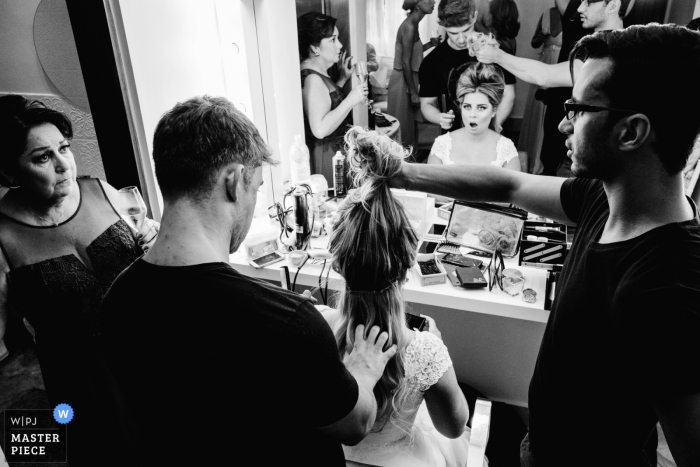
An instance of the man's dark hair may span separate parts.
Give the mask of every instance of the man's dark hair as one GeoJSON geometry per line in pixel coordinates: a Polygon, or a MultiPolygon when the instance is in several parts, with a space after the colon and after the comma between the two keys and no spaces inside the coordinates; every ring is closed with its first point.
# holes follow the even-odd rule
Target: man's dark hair
{"type": "MultiPolygon", "coordinates": [[[[7,95],[0,97],[0,141],[2,141],[2,149],[0,149],[0,170],[12,172],[15,168],[21,155],[25,151],[27,144],[27,137],[31,129],[46,124],[53,124],[65,138],[69,139],[73,137],[72,125],[68,117],[61,112],[48,108],[40,101],[27,99],[20,95],[7,95]]],[[[0,185],[10,186],[8,181],[0,174],[0,185]]]]}
{"type": "Polygon", "coordinates": [[[253,123],[228,100],[221,97],[202,96],[190,99],[177,105],[161,117],[155,131],[153,145],[153,156],[156,174],[163,197],[176,199],[185,196],[201,200],[208,194],[216,182],[216,176],[224,166],[236,162],[244,165],[243,180],[246,187],[250,183],[252,171],[264,163],[274,164],[270,150],[259,134],[253,123]]]}
{"type": "Polygon", "coordinates": [[[473,0],[441,0],[438,6],[438,24],[444,27],[461,27],[471,22],[475,11],[476,11],[476,6],[473,0]]]}
{"type": "Polygon", "coordinates": [[[635,25],[621,30],[603,31],[584,37],[573,48],[570,55],[570,66],[572,71],[574,60],[609,59],[612,63],[611,74],[601,86],[608,98],[610,107],[634,110],[647,116],[657,139],[652,147],[659,156],[666,171],[672,175],[681,171],[684,167],[694,141],[700,130],[700,81],[700,33],[672,24],[661,25],[652,23],[647,25],[635,25]]]}
{"type": "Polygon", "coordinates": [[[309,57],[311,45],[318,46],[323,38],[327,38],[332,36],[336,25],[336,18],[316,12],[309,12],[297,18],[298,42],[300,62],[309,57]]]}
{"type": "Polygon", "coordinates": [[[687,28],[696,31],[700,31],[700,17],[693,19],[691,22],[686,25],[687,28]]]}

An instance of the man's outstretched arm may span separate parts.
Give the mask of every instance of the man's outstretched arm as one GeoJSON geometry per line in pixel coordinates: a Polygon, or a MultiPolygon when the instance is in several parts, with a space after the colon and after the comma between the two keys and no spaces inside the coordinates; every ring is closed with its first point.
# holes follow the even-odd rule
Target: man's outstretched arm
{"type": "MultiPolygon", "coordinates": [[[[477,59],[483,63],[494,63],[499,65],[520,79],[529,83],[532,83],[545,88],[556,87],[572,87],[573,84],[568,61],[556,64],[547,64],[534,60],[515,56],[507,53],[500,49],[488,46],[483,46],[476,54],[477,59]]],[[[579,60],[575,60],[574,65],[574,73],[577,73],[583,63],[579,60]]]]}
{"type": "Polygon", "coordinates": [[[427,192],[438,195],[469,201],[512,203],[528,211],[565,224],[574,225],[563,210],[560,193],[564,178],[540,176],[503,169],[495,166],[478,164],[456,165],[432,165],[404,163],[400,172],[390,180],[391,187],[427,192]]]}

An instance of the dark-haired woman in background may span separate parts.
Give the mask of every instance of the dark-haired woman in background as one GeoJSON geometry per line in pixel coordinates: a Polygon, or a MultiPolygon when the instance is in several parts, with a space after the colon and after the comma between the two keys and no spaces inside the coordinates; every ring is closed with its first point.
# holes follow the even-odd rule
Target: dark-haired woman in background
{"type": "Polygon", "coordinates": [[[346,97],[342,89],[352,73],[351,57],[346,54],[338,37],[338,31],[335,18],[315,12],[309,12],[297,18],[299,52],[301,61],[301,80],[303,92],[302,96],[306,143],[310,152],[312,173],[324,175],[331,186],[333,179],[332,158],[336,152],[343,149],[343,136],[352,122],[350,112],[355,106],[366,102],[368,91],[367,82],[357,85],[346,97]],[[335,82],[329,77],[328,70],[336,63],[340,78],[335,82]]]}
{"type": "Polygon", "coordinates": [[[491,33],[496,37],[501,49],[514,56],[516,52],[516,38],[520,29],[519,16],[519,12],[516,3],[512,0],[490,0],[486,3],[480,3],[479,16],[475,28],[476,32],[491,33]]]}
{"type": "Polygon", "coordinates": [[[116,393],[100,357],[98,311],[103,297],[117,275],[148,248],[157,234],[158,224],[148,218],[140,232],[133,232],[117,212],[117,191],[108,184],[96,179],[76,177],[76,166],[71,150],[72,124],[63,113],[46,108],[42,103],[16,95],[0,97],[0,140],[4,141],[0,154],[0,182],[10,189],[0,201],[0,317],[5,319],[9,305],[24,317],[35,331],[36,351],[48,399],[52,407],[64,402],[73,408],[75,415],[70,425],[70,446],[68,457],[71,466],[107,465],[118,456],[104,444],[116,442],[109,430],[114,427],[115,415],[109,410],[116,393]]]}

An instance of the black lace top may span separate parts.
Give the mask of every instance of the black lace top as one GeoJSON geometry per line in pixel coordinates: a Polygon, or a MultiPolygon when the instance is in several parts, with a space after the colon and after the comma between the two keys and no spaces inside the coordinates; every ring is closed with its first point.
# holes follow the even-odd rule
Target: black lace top
{"type": "Polygon", "coordinates": [[[78,179],[81,195],[79,207],[73,216],[57,226],[40,227],[26,224],[0,213],[0,244],[9,264],[8,285],[9,301],[30,323],[35,329],[37,343],[50,334],[94,336],[98,333],[97,314],[103,297],[118,274],[141,255],[130,230],[109,201],[98,179],[78,179]]]}

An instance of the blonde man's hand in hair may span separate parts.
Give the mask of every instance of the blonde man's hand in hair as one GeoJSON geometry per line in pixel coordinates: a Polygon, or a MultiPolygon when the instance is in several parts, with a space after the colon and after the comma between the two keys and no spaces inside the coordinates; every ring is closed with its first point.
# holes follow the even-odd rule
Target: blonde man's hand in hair
{"type": "Polygon", "coordinates": [[[388,339],[388,332],[380,332],[379,326],[373,326],[365,339],[364,334],[365,326],[361,324],[355,328],[355,340],[352,348],[344,357],[343,362],[348,370],[355,378],[359,384],[372,388],[381,377],[388,361],[397,353],[397,346],[393,345],[384,352],[383,348],[388,339]]]}

